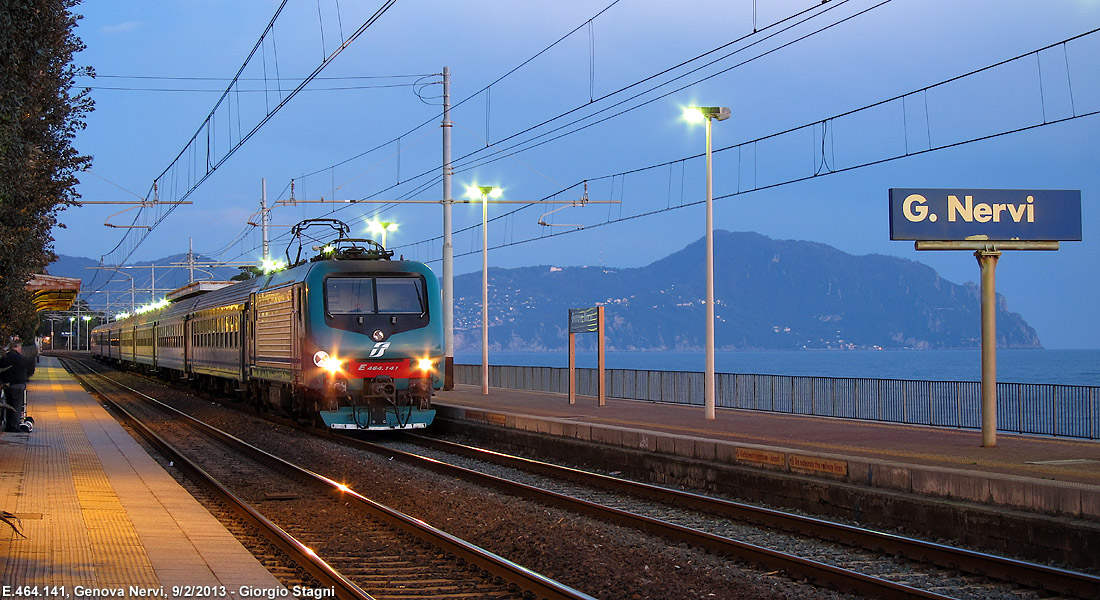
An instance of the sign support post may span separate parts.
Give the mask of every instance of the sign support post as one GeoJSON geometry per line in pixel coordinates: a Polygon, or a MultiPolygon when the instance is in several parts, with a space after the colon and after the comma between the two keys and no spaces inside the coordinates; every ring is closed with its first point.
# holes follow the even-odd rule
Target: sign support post
{"type": "Polygon", "coordinates": [[[604,321],[604,306],[597,306],[597,344],[598,400],[598,406],[602,407],[606,405],[605,365],[604,321]]]}
{"type": "Polygon", "coordinates": [[[981,403],[982,447],[995,447],[997,434],[996,336],[996,308],[995,269],[1001,252],[994,250],[979,250],[974,253],[981,270],[981,386],[982,390],[981,403]]]}
{"type": "Polygon", "coordinates": [[[568,375],[569,399],[569,404],[575,404],[576,398],[575,338],[576,333],[597,333],[597,390],[598,404],[601,408],[606,405],[605,375],[604,326],[604,306],[599,306],[581,309],[569,309],[569,326],[568,357],[569,371],[568,375]]]}
{"type": "Polygon", "coordinates": [[[575,341],[576,333],[571,330],[568,334],[569,341],[568,354],[568,378],[569,404],[573,406],[576,402],[576,383],[575,360],[575,341]]]}
{"type": "Polygon", "coordinates": [[[995,447],[997,434],[996,305],[995,270],[1002,250],[1058,250],[1060,241],[1078,241],[1082,240],[1081,195],[1080,190],[998,190],[900,189],[890,189],[890,240],[914,240],[916,250],[973,250],[981,271],[981,415],[982,447],[995,447]]]}

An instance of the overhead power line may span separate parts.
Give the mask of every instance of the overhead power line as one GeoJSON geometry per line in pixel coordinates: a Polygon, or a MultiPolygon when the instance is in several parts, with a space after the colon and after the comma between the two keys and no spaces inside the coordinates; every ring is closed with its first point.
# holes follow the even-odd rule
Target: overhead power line
{"type": "MultiPolygon", "coordinates": [[[[655,73],[598,98],[591,103],[578,106],[491,143],[486,140],[485,146],[451,161],[457,172],[470,170],[476,167],[561,138],[591,126],[639,108],[646,103],[631,107],[584,126],[528,147],[520,148],[523,144],[569,127],[635,99],[707,67],[745,51],[774,37],[847,4],[851,0],[839,0],[824,5],[816,5],[788,16],[749,34],[744,35],[701,54],[655,73]],[[751,42],[695,68],[633,95],[606,108],[596,110],[591,107],[645,83],[674,72],[747,40],[751,38],[751,42]],[[596,111],[525,141],[521,141],[500,150],[500,145],[585,109],[596,111]]],[[[578,32],[590,27],[591,23],[617,4],[616,0],[587,20],[477,91],[454,105],[452,110],[474,99],[578,32]]],[[[397,137],[329,166],[298,176],[299,181],[327,172],[389,146],[419,129],[437,123],[440,113],[397,137]]],[[[435,166],[377,192],[374,196],[391,193],[400,186],[428,177],[434,179],[439,171],[439,166],[435,166]]],[[[869,8],[825,25],[814,31],[799,37],[799,41],[884,5],[893,0],[883,0],[869,8]]],[[[750,58],[726,70],[740,66],[778,49],[776,48],[750,58]]],[[[650,100],[651,102],[697,83],[701,79],[650,100]]],[[[788,46],[796,42],[789,42],[779,48],[788,46]]]]}
{"type": "MultiPolygon", "coordinates": [[[[417,86],[420,80],[433,74],[403,74],[399,75],[322,76],[313,77],[313,81],[345,82],[349,85],[324,87],[309,87],[302,91],[338,91],[417,86]],[[407,83],[382,83],[366,85],[350,85],[357,82],[397,80],[410,79],[414,80],[407,83]]],[[[97,74],[79,76],[94,80],[111,79],[116,80],[190,82],[215,82],[227,85],[234,84],[234,79],[222,77],[142,75],[110,75],[97,74]]],[[[111,85],[86,85],[82,87],[92,90],[174,92],[224,93],[225,88],[146,87],[111,85]]],[[[290,82],[297,84],[303,81],[305,77],[238,77],[235,82],[256,82],[275,83],[290,82]]],[[[277,87],[273,88],[267,87],[248,89],[237,87],[233,93],[268,93],[275,92],[285,88],[277,87]]]]}
{"type": "MultiPolygon", "coordinates": [[[[84,86],[84,88],[93,90],[122,91],[169,92],[224,93],[223,89],[175,88],[133,87],[111,86],[84,86]]],[[[306,88],[302,91],[314,92],[325,91],[340,91],[411,87],[416,87],[416,83],[406,83],[402,84],[367,85],[359,86],[319,87],[306,88]]],[[[267,93],[280,92],[282,88],[259,88],[255,89],[235,89],[233,93],[267,93]]]]}
{"type": "MultiPolygon", "coordinates": [[[[486,139],[486,146],[452,161],[454,163],[494,148],[514,138],[591,107],[638,86],[684,67],[751,38],[758,37],[753,43],[728,54],[717,60],[722,60],[803,23],[847,4],[851,0],[839,0],[809,7],[752,32],[672,66],[663,69],[584,104],[571,109],[491,143],[486,139]]],[[[606,13],[621,0],[615,0],[588,19],[478,90],[453,105],[452,111],[472,101],[517,72],[541,56],[579,32],[591,27],[592,23],[606,13]]],[[[439,113],[415,126],[397,137],[378,144],[372,148],[325,167],[300,175],[300,179],[320,174],[353,161],[391,144],[402,137],[407,137],[420,128],[435,125],[443,115],[439,113]]],[[[438,171],[439,165],[422,172],[419,176],[429,175],[438,171]]],[[[871,8],[876,8],[892,0],[885,0],[871,8]]]]}
{"type": "MultiPolygon", "coordinates": [[[[77,75],[81,77],[96,79],[124,79],[147,80],[187,81],[213,81],[231,84],[235,79],[222,77],[178,76],[130,75],[97,74],[93,75],[77,75]]],[[[318,81],[349,81],[383,79],[420,78],[435,75],[433,74],[404,74],[400,75],[325,76],[313,77],[318,81]]],[[[305,77],[238,77],[236,81],[288,81],[301,82],[305,77]]]]}
{"type": "Polygon", "coordinates": [[[265,102],[265,113],[247,130],[242,122],[242,108],[236,92],[239,80],[248,72],[259,71],[266,80],[279,79],[277,52],[274,27],[289,0],[283,0],[278,7],[251,51],[221,96],[190,140],[165,170],[155,178],[145,199],[156,200],[159,193],[160,200],[172,203],[150,222],[144,208],[135,216],[133,226],[144,218],[147,229],[130,228],[117,245],[108,254],[111,264],[124,264],[137,248],[168,215],[265,124],[353,42],[395,4],[397,0],[385,0],[350,36],[344,37],[341,24],[340,38],[341,43],[330,52],[324,43],[322,26],[322,59],[319,65],[291,89],[276,94],[277,103],[273,106],[265,102]],[[267,51],[269,47],[272,54],[274,78],[269,76],[267,51]]]}
{"type": "MultiPolygon", "coordinates": [[[[735,191],[715,194],[715,201],[921,155],[1100,115],[1100,105],[1083,106],[1082,98],[1074,96],[1074,81],[1087,75],[1090,63],[1086,61],[1070,62],[1069,45],[1082,41],[1083,52],[1089,52],[1083,40],[1100,38],[1100,27],[1035,50],[899,95],[813,122],[714,150],[715,158],[751,155],[751,167],[754,173],[760,161],[759,149],[762,144],[781,139],[802,139],[807,151],[805,155],[791,153],[787,144],[775,152],[781,157],[771,164],[781,164],[784,159],[802,162],[802,173],[760,182],[755,174],[751,183],[741,182],[739,165],[735,191]],[[977,116],[1004,121],[1004,125],[982,125],[982,132],[951,138],[955,130],[936,129],[936,109],[957,109],[966,99],[956,94],[942,93],[942,107],[928,95],[955,83],[987,75],[1001,68],[1007,69],[1004,76],[1005,95],[1040,98],[1037,106],[1020,106],[1015,114],[991,115],[976,109],[977,116]],[[837,129],[855,123],[873,110],[897,116],[890,146],[897,151],[845,162],[843,152],[837,153],[834,137],[837,129]],[[1051,104],[1058,93],[1049,89],[1054,82],[1064,82],[1069,92],[1060,112],[1051,104]],[[1042,53],[1055,53],[1052,63],[1064,65],[1064,73],[1043,72],[1039,58],[1042,53]],[[1032,81],[1020,80],[1017,71],[1007,72],[1008,68],[1034,69],[1032,81]]],[[[704,155],[696,154],[675,160],[587,179],[586,183],[593,189],[602,182],[610,186],[612,196],[617,182],[621,193],[627,177],[653,176],[668,171],[668,190],[673,188],[674,167],[704,155]]],[[[585,226],[591,228],[618,223],[699,205],[705,200],[684,202],[681,197],[679,203],[661,208],[645,209],[585,226]]],[[[490,247],[501,248],[577,232],[570,229],[506,242],[490,247]]],[[[440,236],[394,247],[398,249],[438,243],[440,236]]],[[[511,219],[528,206],[493,217],[491,221],[511,219]]],[[[548,199],[569,192],[582,184],[578,183],[544,197],[548,199]]],[[[454,232],[458,234],[477,230],[480,223],[454,232]]],[[[859,133],[846,130],[852,140],[864,139],[859,133]]],[[[783,172],[798,170],[784,164],[783,172]]],[[[880,125],[875,133],[883,133],[880,125]]]]}
{"type": "MultiPolygon", "coordinates": [[[[704,77],[643,103],[625,109],[588,124],[525,148],[519,146],[582,122],[722,61],[747,51],[775,37],[848,4],[851,0],[839,0],[824,5],[814,5],[696,56],[664,69],[596,99],[594,105],[665,75],[672,74],[701,60],[711,58],[707,62],[635,94],[626,99],[542,134],[503,149],[497,149],[501,144],[531,132],[579,111],[591,108],[592,104],[581,105],[497,141],[453,161],[457,171],[467,171],[482,165],[570,135],[597,123],[622,115],[715,75],[704,77]],[[715,54],[749,40],[750,42],[715,58],[715,54]],[[487,158],[477,156],[489,152],[487,158]],[[467,163],[458,165],[465,158],[467,163]]],[[[456,107],[472,100],[579,31],[590,28],[592,22],[617,4],[616,0],[600,10],[597,14],[494,80],[488,85],[459,102],[456,107]]],[[[411,198],[417,191],[426,189],[438,183],[438,166],[406,178],[365,197],[364,199],[393,196],[398,188],[419,181],[416,191],[400,194],[400,198],[411,198]]],[[[725,70],[725,72],[812,36],[891,2],[893,0],[884,0],[846,17],[827,23],[795,40],[753,56],[725,70]]],[[[377,151],[390,146],[419,129],[436,122],[437,117],[424,122],[400,136],[339,162],[296,178],[299,182],[319,174],[325,173],[377,151]]],[[[384,212],[393,206],[385,205],[373,209],[370,216],[384,212]]],[[[329,215],[347,209],[349,205],[342,205],[326,214],[329,215]]]]}
{"type": "MultiPolygon", "coordinates": [[[[514,140],[576,112],[582,107],[566,112],[498,141],[486,157],[489,147],[478,149],[454,160],[452,164],[457,172],[469,170],[524,151],[538,147],[623,115],[690,88],[703,82],[748,64],[826,31],[846,22],[864,15],[893,1],[884,0],[836,21],[827,23],[792,40],[714,72],[703,75],[654,96],[649,95],[678,81],[702,71],[824,14],[810,15],[799,21],[788,23],[784,26],[761,37],[744,46],[634,94],[624,99],[529,138],[519,139],[509,146],[497,147],[504,143],[514,140]],[[621,107],[625,107],[600,118],[595,117],[621,107]],[[637,100],[637,104],[627,105],[637,100]]],[[[658,75],[667,74],[678,68],[684,67],[730,45],[726,44],[662,72],[658,75]]],[[[657,76],[650,76],[602,98],[607,100],[613,95],[635,88],[641,83],[653,80],[657,76]]],[[[842,0],[827,6],[826,11],[839,7],[850,0],[842,0]]],[[[797,17],[805,15],[809,9],[792,16],[797,17]]],[[[769,30],[770,26],[759,31],[763,32],[769,30]]]]}

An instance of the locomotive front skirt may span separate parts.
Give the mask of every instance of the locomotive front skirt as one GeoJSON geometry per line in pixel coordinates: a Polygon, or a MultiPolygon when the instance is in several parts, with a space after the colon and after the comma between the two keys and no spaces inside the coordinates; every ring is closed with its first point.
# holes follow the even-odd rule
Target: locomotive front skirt
{"type": "Polygon", "coordinates": [[[439,282],[428,266],[418,262],[381,260],[361,255],[336,254],[204,293],[189,295],[184,287],[171,304],[93,328],[91,351],[98,358],[193,382],[202,390],[235,395],[258,406],[321,423],[331,429],[376,430],[424,428],[433,421],[432,394],[443,387],[443,336],[439,282]]]}

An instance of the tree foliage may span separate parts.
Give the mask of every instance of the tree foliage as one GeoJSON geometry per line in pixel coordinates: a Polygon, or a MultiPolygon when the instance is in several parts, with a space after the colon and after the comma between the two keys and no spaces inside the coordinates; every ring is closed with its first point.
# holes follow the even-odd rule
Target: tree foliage
{"type": "Polygon", "coordinates": [[[246,281],[254,278],[263,275],[264,271],[261,267],[253,266],[244,266],[239,267],[240,273],[232,277],[230,281],[246,281]]]}
{"type": "Polygon", "coordinates": [[[0,0],[0,183],[0,335],[32,336],[37,322],[25,283],[54,259],[51,231],[62,208],[77,203],[76,174],[90,165],[91,157],[79,155],[73,145],[76,134],[85,127],[85,117],[94,108],[87,89],[72,92],[77,74],[93,75],[91,68],[79,68],[73,65],[73,54],[85,48],[73,32],[79,17],[70,11],[80,0],[0,0]]]}

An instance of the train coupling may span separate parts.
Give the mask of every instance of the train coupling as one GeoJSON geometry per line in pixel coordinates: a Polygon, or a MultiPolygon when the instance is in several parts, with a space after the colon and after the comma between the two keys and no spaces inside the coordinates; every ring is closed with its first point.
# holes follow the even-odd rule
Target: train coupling
{"type": "Polygon", "coordinates": [[[370,383],[367,395],[372,397],[393,398],[396,393],[396,387],[391,377],[387,376],[376,376],[370,383]]]}

